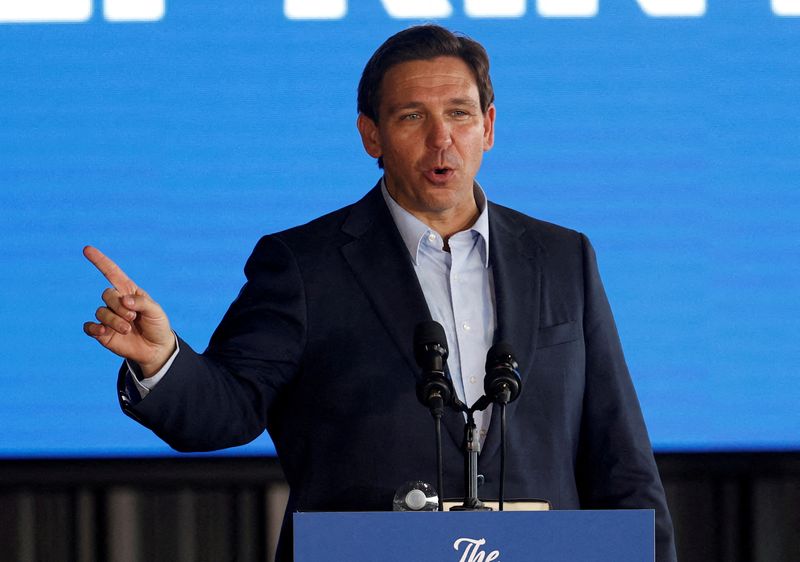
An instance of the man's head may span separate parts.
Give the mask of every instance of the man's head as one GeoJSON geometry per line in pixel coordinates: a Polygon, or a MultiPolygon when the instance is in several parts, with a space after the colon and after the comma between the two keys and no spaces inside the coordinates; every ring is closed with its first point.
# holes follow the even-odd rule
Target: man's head
{"type": "Polygon", "coordinates": [[[446,236],[471,225],[478,214],[473,192],[473,183],[482,161],[483,153],[493,146],[495,112],[486,52],[477,42],[455,35],[441,27],[427,25],[412,28],[397,34],[384,43],[367,64],[359,88],[359,110],[358,127],[366,152],[377,159],[384,172],[386,186],[390,194],[401,206],[446,236]]]}
{"type": "Polygon", "coordinates": [[[472,71],[480,97],[481,109],[484,113],[494,101],[494,94],[489,72],[489,61],[487,53],[481,44],[463,35],[457,35],[440,26],[428,24],[412,27],[397,33],[385,41],[375,52],[365,66],[358,87],[357,111],[378,123],[382,81],[388,70],[395,65],[405,62],[421,60],[429,60],[440,57],[453,57],[462,59],[472,71]]]}

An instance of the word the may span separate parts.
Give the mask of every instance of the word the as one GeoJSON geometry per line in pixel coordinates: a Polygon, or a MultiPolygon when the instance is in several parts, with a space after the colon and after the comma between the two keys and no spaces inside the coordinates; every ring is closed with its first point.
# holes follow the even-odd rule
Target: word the
{"type": "Polygon", "coordinates": [[[459,551],[462,543],[466,544],[464,550],[459,562],[491,562],[498,561],[500,554],[499,550],[494,550],[487,554],[481,547],[487,542],[484,538],[479,539],[459,538],[454,542],[453,546],[454,550],[459,551]]]}

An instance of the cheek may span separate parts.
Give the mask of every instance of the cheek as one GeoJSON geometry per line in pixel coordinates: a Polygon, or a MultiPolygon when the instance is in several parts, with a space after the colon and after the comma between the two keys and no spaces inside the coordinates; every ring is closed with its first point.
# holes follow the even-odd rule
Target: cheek
{"type": "Polygon", "coordinates": [[[386,152],[405,153],[410,152],[422,142],[417,128],[411,127],[397,127],[383,132],[380,141],[386,152]]]}
{"type": "Polygon", "coordinates": [[[472,126],[468,129],[463,131],[460,144],[462,148],[462,152],[466,158],[471,158],[476,154],[481,155],[487,148],[488,139],[484,132],[484,128],[481,126],[472,126]]]}
{"type": "Polygon", "coordinates": [[[483,155],[486,150],[485,144],[482,138],[480,139],[476,139],[467,147],[465,147],[465,151],[464,158],[469,161],[473,163],[478,164],[481,162],[483,155]]]}
{"type": "Polygon", "coordinates": [[[414,162],[416,156],[413,149],[413,145],[407,145],[395,143],[388,144],[390,145],[385,145],[384,152],[384,160],[388,159],[399,165],[409,165],[414,162]]]}

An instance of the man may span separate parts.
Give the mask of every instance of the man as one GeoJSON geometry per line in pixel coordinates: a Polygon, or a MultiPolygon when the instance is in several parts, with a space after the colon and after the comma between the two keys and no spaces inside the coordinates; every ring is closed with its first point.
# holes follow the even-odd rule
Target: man
{"type": "MultiPolygon", "coordinates": [[[[199,355],[171,331],[165,312],[100,251],[87,247],[85,254],[115,286],[103,292],[104,305],[83,329],[107,348],[127,359],[120,372],[119,393],[123,410],[180,451],[209,450],[246,443],[268,428],[291,489],[279,556],[290,557],[290,514],[296,510],[388,510],[395,490],[407,479],[435,480],[431,419],[414,395],[418,369],[410,345],[415,324],[433,317],[445,326],[450,347],[450,371],[459,396],[470,405],[482,392],[483,360],[493,341],[508,341],[516,351],[526,390],[508,409],[507,497],[547,497],[556,509],[599,508],[655,508],[658,560],[673,560],[672,527],[644,424],[588,240],[582,235],[487,202],[475,179],[483,156],[494,143],[495,108],[487,55],[478,43],[432,25],[410,28],[388,39],[367,63],[359,87],[357,124],[365,149],[384,169],[384,179],[359,202],[300,227],[261,238],[245,267],[247,282],[215,332],[206,351],[199,355]]],[[[483,447],[478,466],[486,480],[479,494],[486,499],[498,495],[499,422],[493,411],[478,419],[483,447]]],[[[464,418],[454,411],[444,416],[445,497],[459,497],[463,480],[460,446],[464,418]]]]}

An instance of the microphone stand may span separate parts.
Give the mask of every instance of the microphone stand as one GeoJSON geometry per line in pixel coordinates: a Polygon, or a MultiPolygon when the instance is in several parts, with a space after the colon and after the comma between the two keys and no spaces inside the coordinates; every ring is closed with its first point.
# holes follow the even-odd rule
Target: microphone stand
{"type": "Polygon", "coordinates": [[[501,430],[501,446],[500,469],[499,494],[498,505],[498,511],[504,511],[504,491],[505,471],[506,449],[506,403],[501,401],[500,406],[501,430]]]}
{"type": "Polygon", "coordinates": [[[477,472],[478,458],[480,451],[480,443],[479,436],[474,419],[474,411],[483,410],[490,404],[486,397],[482,397],[470,408],[462,408],[468,417],[465,426],[464,441],[463,445],[465,464],[465,495],[463,505],[451,507],[450,511],[492,511],[491,507],[485,506],[478,498],[478,476],[477,472]]]}
{"type": "Polygon", "coordinates": [[[443,500],[443,457],[441,435],[441,421],[444,410],[444,402],[440,394],[437,393],[431,400],[432,404],[430,410],[434,419],[435,427],[436,448],[437,462],[437,474],[438,508],[440,512],[444,511],[443,500]]]}

